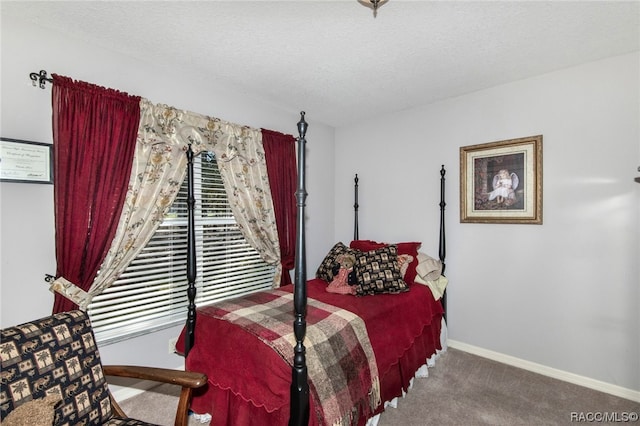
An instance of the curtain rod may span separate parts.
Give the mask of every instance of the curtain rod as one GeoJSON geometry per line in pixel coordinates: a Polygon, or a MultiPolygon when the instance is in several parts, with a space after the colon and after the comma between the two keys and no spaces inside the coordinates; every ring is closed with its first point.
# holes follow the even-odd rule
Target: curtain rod
{"type": "Polygon", "coordinates": [[[53,84],[53,78],[49,78],[47,75],[47,71],[43,70],[42,70],[38,73],[34,72],[30,73],[29,77],[32,81],[33,86],[36,87],[36,83],[38,83],[38,85],[41,89],[45,89],[45,85],[47,81],[53,84]]]}

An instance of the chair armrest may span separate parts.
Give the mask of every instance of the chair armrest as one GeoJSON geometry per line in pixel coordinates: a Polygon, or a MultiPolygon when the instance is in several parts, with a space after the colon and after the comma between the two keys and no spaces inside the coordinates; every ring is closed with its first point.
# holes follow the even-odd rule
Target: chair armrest
{"type": "Polygon", "coordinates": [[[145,380],[150,380],[163,383],[169,383],[194,389],[204,386],[207,382],[207,375],[196,372],[159,368],[138,366],[116,365],[104,365],[103,370],[105,375],[122,377],[135,378],[145,380]]]}
{"type": "MultiPolygon", "coordinates": [[[[113,365],[104,365],[103,370],[104,374],[108,376],[126,377],[172,384],[182,387],[178,404],[174,425],[177,426],[188,426],[188,417],[193,389],[199,388],[207,384],[207,375],[195,372],[160,368],[137,366],[113,365]]],[[[114,410],[120,417],[126,417],[126,415],[111,394],[111,402],[114,410]]]]}

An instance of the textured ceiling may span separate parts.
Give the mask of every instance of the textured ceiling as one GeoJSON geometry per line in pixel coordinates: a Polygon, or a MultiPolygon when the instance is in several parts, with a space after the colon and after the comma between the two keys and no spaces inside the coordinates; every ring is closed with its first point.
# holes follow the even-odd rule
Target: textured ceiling
{"type": "Polygon", "coordinates": [[[11,2],[2,0],[2,19],[24,20],[187,75],[212,79],[213,84],[231,87],[295,112],[303,109],[315,119],[337,127],[365,118],[389,113],[583,63],[640,49],[640,2],[590,1],[498,1],[482,2],[389,0],[374,19],[372,11],[355,0],[239,1],[79,1],[11,2]]]}

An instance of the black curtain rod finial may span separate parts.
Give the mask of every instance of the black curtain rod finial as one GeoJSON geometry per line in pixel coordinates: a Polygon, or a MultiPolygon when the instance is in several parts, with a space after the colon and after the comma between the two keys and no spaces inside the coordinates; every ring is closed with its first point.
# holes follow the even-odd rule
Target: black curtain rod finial
{"type": "Polygon", "coordinates": [[[45,85],[47,81],[48,82],[53,83],[53,79],[48,77],[47,75],[47,71],[46,70],[42,70],[38,73],[33,72],[29,75],[33,85],[35,88],[37,84],[41,89],[45,89],[45,85]]]}

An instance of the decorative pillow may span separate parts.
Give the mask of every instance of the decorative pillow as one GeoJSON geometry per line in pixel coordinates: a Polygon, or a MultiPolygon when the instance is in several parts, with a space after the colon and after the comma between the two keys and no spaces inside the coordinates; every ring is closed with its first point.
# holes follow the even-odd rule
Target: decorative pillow
{"type": "MultiPolygon", "coordinates": [[[[422,243],[420,242],[401,242],[392,244],[397,246],[398,255],[406,254],[412,256],[413,260],[409,264],[406,272],[403,276],[404,281],[408,284],[413,284],[416,276],[416,268],[418,265],[417,255],[422,243]]],[[[378,242],[371,240],[353,240],[350,244],[350,248],[362,251],[369,251],[392,245],[388,243],[378,242]]]]}
{"type": "Polygon", "coordinates": [[[369,251],[378,249],[383,247],[387,245],[386,243],[381,243],[371,240],[353,240],[350,244],[350,248],[355,249],[362,251],[369,251]]]}
{"type": "Polygon", "coordinates": [[[321,263],[316,273],[316,277],[330,283],[339,270],[339,263],[337,257],[343,254],[349,254],[356,255],[356,251],[345,246],[342,242],[337,242],[327,254],[321,263]]]}
{"type": "Polygon", "coordinates": [[[437,280],[440,276],[442,272],[442,263],[440,260],[433,258],[428,255],[424,253],[420,252],[418,255],[418,265],[416,269],[417,275],[421,278],[426,281],[433,281],[437,280]]]}
{"type": "Polygon", "coordinates": [[[31,400],[17,407],[12,411],[8,415],[1,423],[5,426],[49,426],[53,425],[55,413],[55,407],[62,399],[59,393],[53,393],[43,398],[39,398],[31,400]]]}
{"type": "Polygon", "coordinates": [[[402,277],[404,278],[407,272],[409,265],[413,260],[413,256],[406,254],[399,254],[398,257],[398,261],[402,277]]]}
{"type": "Polygon", "coordinates": [[[356,261],[355,268],[358,279],[358,283],[356,294],[360,296],[365,295],[397,293],[408,291],[408,286],[402,277],[398,261],[397,246],[392,245],[365,252],[358,252],[356,255],[356,261]]]}

